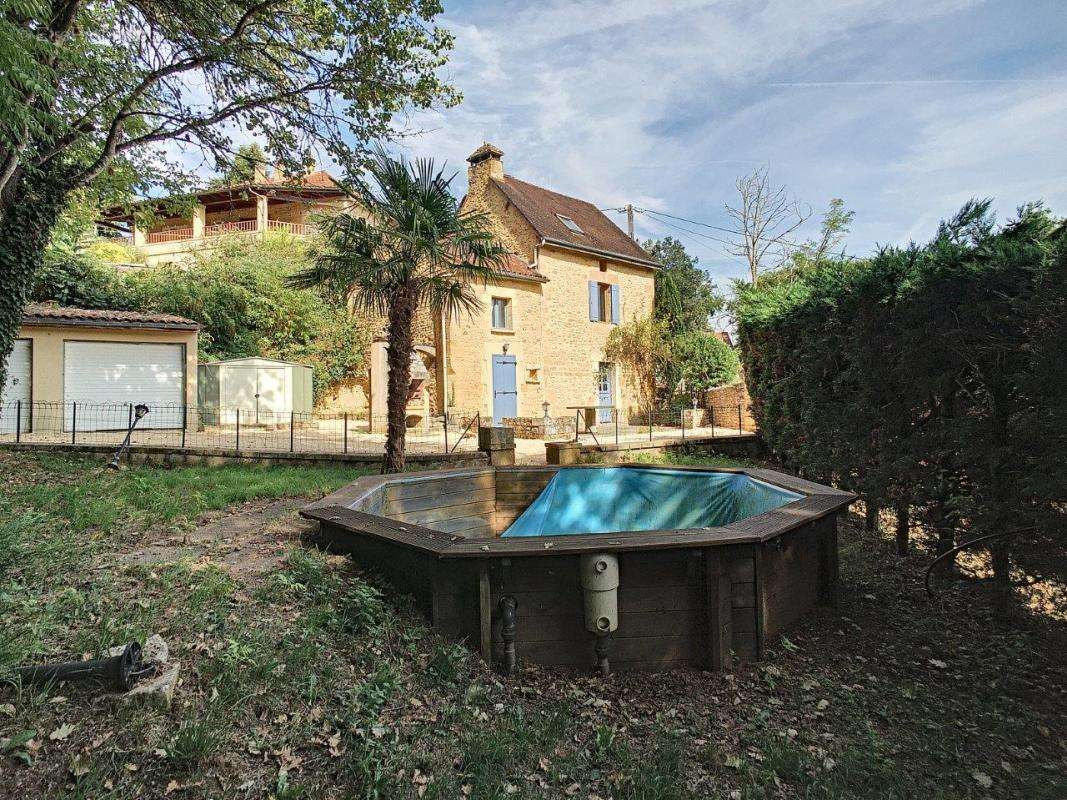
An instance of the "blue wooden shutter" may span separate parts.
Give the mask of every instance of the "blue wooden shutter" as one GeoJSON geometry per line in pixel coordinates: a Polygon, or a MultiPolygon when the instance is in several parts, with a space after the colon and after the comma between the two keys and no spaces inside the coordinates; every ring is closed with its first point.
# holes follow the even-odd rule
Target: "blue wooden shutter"
{"type": "Polygon", "coordinates": [[[621,317],[621,291],[619,285],[611,285],[611,320],[614,325],[619,325],[621,317]]]}
{"type": "Polygon", "coordinates": [[[598,282],[590,281],[588,285],[589,291],[589,315],[590,321],[600,321],[600,295],[598,282]]]}

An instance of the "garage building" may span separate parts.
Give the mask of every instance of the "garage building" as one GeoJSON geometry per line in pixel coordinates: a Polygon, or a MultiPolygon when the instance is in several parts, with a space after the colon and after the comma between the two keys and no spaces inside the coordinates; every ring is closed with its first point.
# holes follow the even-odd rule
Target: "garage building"
{"type": "Polygon", "coordinates": [[[197,347],[198,323],[170,314],[104,310],[90,310],[31,303],[24,310],[22,325],[11,354],[0,400],[0,433],[13,433],[17,424],[23,432],[68,431],[76,424],[78,431],[120,429],[127,426],[131,405],[144,403],[153,409],[141,426],[161,428],[182,427],[182,407],[196,405],[197,347]]]}

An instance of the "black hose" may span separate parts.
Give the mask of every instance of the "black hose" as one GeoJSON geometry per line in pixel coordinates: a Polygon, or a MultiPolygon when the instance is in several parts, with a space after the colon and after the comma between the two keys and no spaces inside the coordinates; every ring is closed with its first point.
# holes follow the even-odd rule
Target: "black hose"
{"type": "Polygon", "coordinates": [[[931,598],[936,596],[930,585],[930,579],[933,571],[937,564],[943,560],[954,556],[963,550],[980,543],[1000,537],[1014,535],[1036,529],[1032,527],[1016,529],[981,536],[956,546],[935,558],[928,566],[924,574],[924,589],[931,598]]]}
{"type": "Polygon", "coordinates": [[[34,665],[17,668],[11,677],[26,685],[46,685],[62,682],[82,681],[115,690],[128,691],[140,677],[144,677],[146,671],[141,661],[141,646],[135,642],[129,642],[120,655],[101,659],[34,665]]]}

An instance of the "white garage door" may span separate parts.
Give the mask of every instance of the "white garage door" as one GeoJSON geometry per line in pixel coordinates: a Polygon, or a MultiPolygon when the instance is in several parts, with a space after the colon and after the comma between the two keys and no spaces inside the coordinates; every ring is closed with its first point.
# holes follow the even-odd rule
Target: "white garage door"
{"type": "Polygon", "coordinates": [[[31,341],[27,339],[17,339],[7,362],[7,367],[3,390],[0,394],[0,434],[10,434],[15,432],[15,428],[21,412],[21,428],[23,432],[29,431],[31,414],[31,341]],[[21,400],[21,409],[18,408],[21,400]]]}
{"type": "Polygon", "coordinates": [[[66,402],[66,430],[73,426],[74,402],[81,406],[77,413],[77,427],[78,431],[121,429],[128,425],[130,405],[147,404],[151,410],[138,428],[164,428],[181,427],[182,417],[180,410],[184,397],[184,346],[175,344],[148,344],[101,342],[67,342],[64,347],[64,398],[66,402]]]}

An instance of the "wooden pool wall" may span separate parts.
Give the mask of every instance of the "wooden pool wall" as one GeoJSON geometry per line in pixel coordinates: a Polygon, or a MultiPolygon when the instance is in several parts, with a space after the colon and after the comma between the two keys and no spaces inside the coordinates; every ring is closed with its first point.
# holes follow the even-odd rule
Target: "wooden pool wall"
{"type": "Polygon", "coordinates": [[[531,503],[558,468],[551,466],[454,470],[361,479],[305,510],[305,515],[321,522],[323,538],[334,551],[346,552],[413,597],[434,628],[447,637],[466,642],[493,664],[501,661],[500,598],[511,595],[518,601],[517,656],[546,666],[595,667],[594,637],[585,630],[578,564],[581,553],[612,552],[619,558],[619,629],[610,637],[609,658],[613,669],[729,668],[733,660],[761,659],[767,641],[790,628],[818,603],[832,602],[837,590],[837,519],[854,496],[769,470],[742,470],[752,476],[805,495],[785,508],[715,529],[500,539],[499,534],[531,503]]]}

